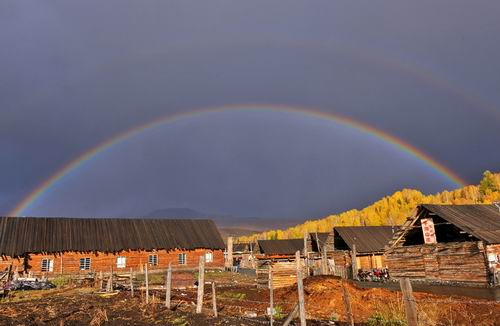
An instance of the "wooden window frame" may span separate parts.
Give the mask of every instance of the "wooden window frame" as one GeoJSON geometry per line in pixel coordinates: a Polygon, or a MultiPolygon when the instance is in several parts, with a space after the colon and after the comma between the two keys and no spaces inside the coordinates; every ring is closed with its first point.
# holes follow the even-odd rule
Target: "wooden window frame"
{"type": "Polygon", "coordinates": [[[156,254],[151,254],[149,255],[148,256],[148,265],[153,266],[158,266],[158,255],[156,254]]]}
{"type": "Polygon", "coordinates": [[[91,270],[91,258],[89,257],[83,257],[79,259],[80,264],[79,265],[79,270],[83,271],[87,270],[91,270]]]}
{"type": "Polygon", "coordinates": [[[125,256],[117,256],[116,261],[116,267],[119,268],[126,268],[126,263],[127,257],[125,256]],[[123,259],[123,261],[121,264],[120,259],[123,259]]]}
{"type": "Polygon", "coordinates": [[[187,265],[187,254],[185,253],[178,253],[178,264],[181,265],[187,265]]]}
{"type": "Polygon", "coordinates": [[[42,258],[41,261],[41,272],[53,272],[54,266],[54,259],[50,258],[42,258]]]}
{"type": "Polygon", "coordinates": [[[205,262],[208,263],[212,263],[214,258],[213,252],[211,251],[206,251],[205,254],[205,262]],[[210,259],[207,258],[210,257],[210,259]]]}

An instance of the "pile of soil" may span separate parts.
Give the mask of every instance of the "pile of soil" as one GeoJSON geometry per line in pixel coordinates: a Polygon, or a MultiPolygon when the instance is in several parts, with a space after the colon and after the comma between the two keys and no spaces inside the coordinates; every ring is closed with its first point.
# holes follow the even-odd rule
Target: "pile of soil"
{"type": "MultiPolygon", "coordinates": [[[[353,314],[356,322],[365,322],[378,313],[389,312],[393,315],[399,313],[400,319],[404,319],[404,310],[402,302],[402,296],[400,292],[380,288],[362,289],[349,282],[343,281],[335,276],[317,276],[304,279],[304,288],[307,314],[313,318],[347,320],[343,298],[343,286],[345,286],[349,294],[353,314]]],[[[415,292],[414,295],[419,313],[429,324],[442,322],[446,324],[453,320],[455,325],[476,325],[500,325],[500,303],[486,300],[473,299],[466,297],[451,297],[415,292]]],[[[275,297],[279,300],[298,300],[297,290],[296,286],[276,290],[275,297]]]]}

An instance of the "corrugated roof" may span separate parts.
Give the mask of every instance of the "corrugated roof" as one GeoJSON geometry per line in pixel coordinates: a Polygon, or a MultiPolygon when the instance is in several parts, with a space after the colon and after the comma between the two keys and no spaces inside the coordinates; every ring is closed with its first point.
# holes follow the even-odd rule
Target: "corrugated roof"
{"type": "Polygon", "coordinates": [[[40,217],[0,217],[0,254],[11,256],[20,256],[25,253],[38,252],[84,251],[97,251],[112,252],[130,249],[194,249],[198,248],[219,249],[224,249],[225,245],[215,224],[212,220],[200,219],[140,219],[118,218],[62,218],[40,217]]]}
{"type": "Polygon", "coordinates": [[[487,242],[496,244],[500,243],[500,213],[498,208],[494,205],[477,204],[475,205],[432,205],[426,204],[420,206],[437,215],[460,228],[462,230],[471,234],[477,238],[487,242]]]}
{"type": "Polygon", "coordinates": [[[393,228],[395,232],[398,227],[384,226],[359,226],[357,227],[335,227],[334,231],[341,237],[351,250],[354,243],[356,244],[356,251],[359,253],[381,252],[393,236],[393,228]]]}
{"type": "Polygon", "coordinates": [[[304,251],[304,239],[283,239],[281,240],[258,240],[258,245],[262,254],[271,255],[292,255],[296,253],[296,251],[304,251]]]}

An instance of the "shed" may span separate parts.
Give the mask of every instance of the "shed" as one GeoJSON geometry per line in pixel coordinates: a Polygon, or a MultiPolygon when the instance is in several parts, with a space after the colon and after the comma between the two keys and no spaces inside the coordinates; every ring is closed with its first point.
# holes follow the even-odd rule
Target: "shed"
{"type": "Polygon", "coordinates": [[[477,204],[473,205],[434,205],[426,204],[418,206],[414,215],[408,218],[406,222],[400,230],[394,234],[386,249],[385,257],[391,271],[391,276],[395,278],[406,277],[423,280],[430,282],[448,282],[480,284],[499,284],[500,256],[500,211],[496,205],[477,204]]]}
{"type": "MultiPolygon", "coordinates": [[[[303,256],[304,248],[304,239],[299,239],[265,240],[258,240],[259,255],[257,257],[257,264],[256,269],[258,287],[267,287],[269,283],[269,271],[272,271],[273,275],[273,287],[278,288],[288,286],[295,284],[297,280],[296,271],[296,264],[295,255],[298,250],[303,256]]],[[[305,278],[307,272],[302,257],[301,259],[301,263],[304,268],[303,271],[303,275],[305,278]]]]}
{"type": "Polygon", "coordinates": [[[384,261],[383,257],[384,249],[398,227],[384,226],[356,226],[354,227],[335,227],[333,231],[334,252],[333,256],[336,266],[343,266],[347,267],[352,265],[351,258],[351,253],[355,246],[356,252],[356,267],[363,269],[384,268],[384,261]]]}

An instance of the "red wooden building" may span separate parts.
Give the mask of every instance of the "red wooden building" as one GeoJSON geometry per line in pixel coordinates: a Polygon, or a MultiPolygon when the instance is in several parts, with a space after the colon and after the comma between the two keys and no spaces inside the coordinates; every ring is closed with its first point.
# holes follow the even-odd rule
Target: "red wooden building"
{"type": "Polygon", "coordinates": [[[108,271],[112,268],[117,271],[139,270],[146,262],[150,269],[165,269],[170,262],[174,268],[192,268],[198,265],[200,256],[205,256],[206,267],[223,268],[224,262],[224,242],[214,222],[210,220],[195,219],[191,220],[156,219],[102,218],[63,218],[1,217],[0,222],[0,270],[6,270],[12,265],[13,270],[31,272],[36,275],[45,273],[52,274],[68,274],[92,271],[108,271]]]}

